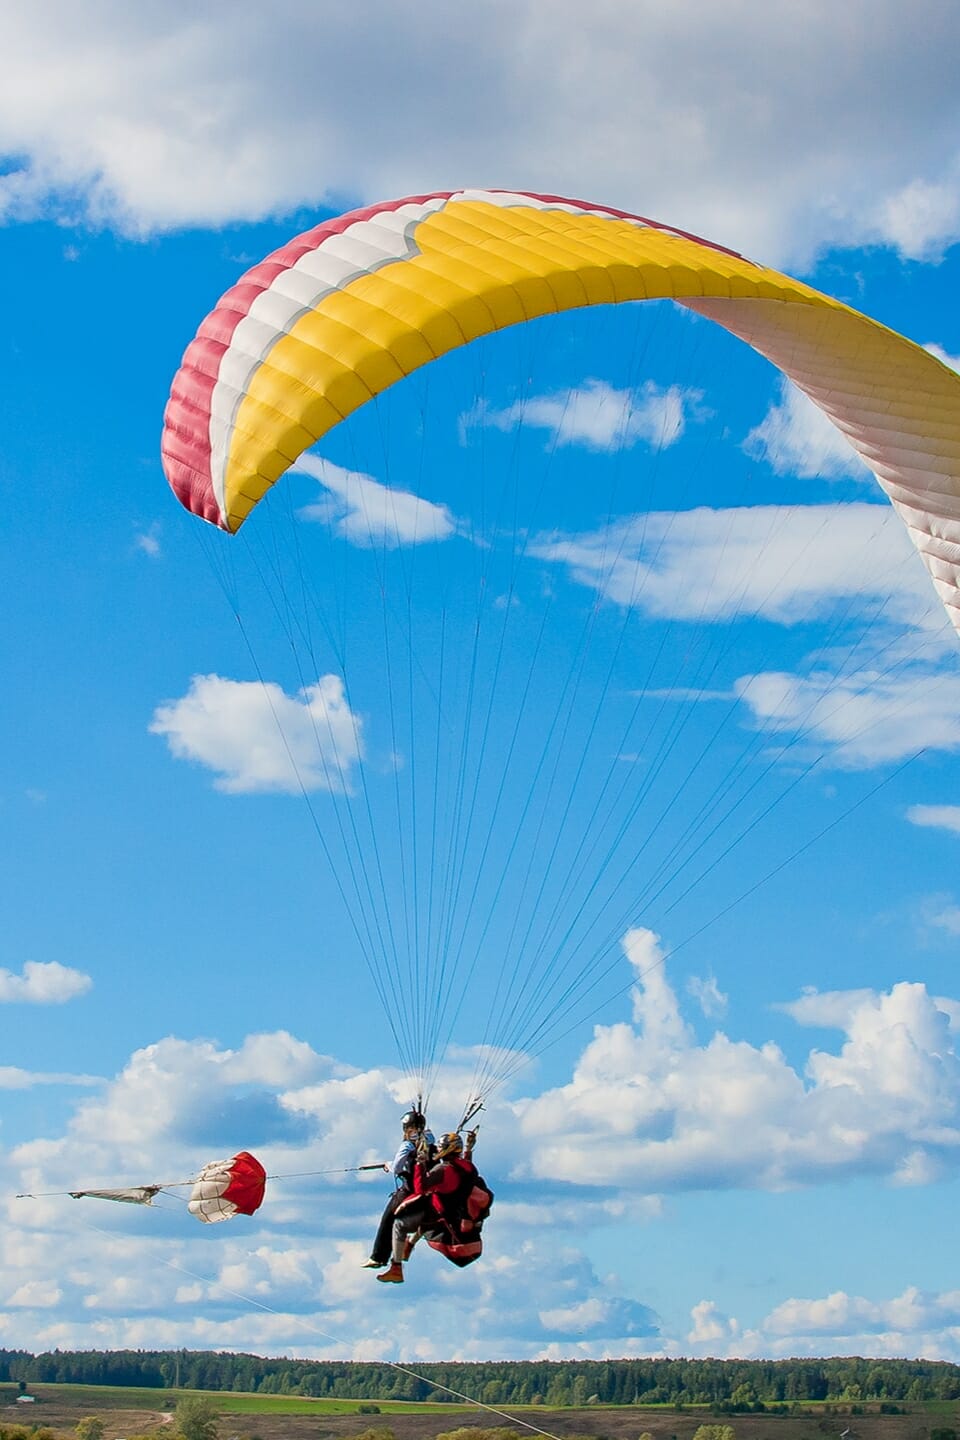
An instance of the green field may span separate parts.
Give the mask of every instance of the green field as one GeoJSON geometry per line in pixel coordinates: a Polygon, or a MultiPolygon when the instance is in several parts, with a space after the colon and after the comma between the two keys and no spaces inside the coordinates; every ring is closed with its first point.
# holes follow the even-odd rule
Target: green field
{"type": "Polygon", "coordinates": [[[29,1387],[38,1402],[69,1405],[86,1405],[91,1412],[109,1409],[149,1410],[164,1413],[174,1410],[178,1401],[185,1397],[209,1399],[221,1413],[274,1415],[359,1414],[359,1405],[376,1403],[381,1414],[408,1414],[423,1412],[432,1414],[455,1413],[469,1407],[456,1404],[391,1401],[360,1401],[225,1391],[165,1390],[155,1388],[61,1384],[42,1384],[29,1387]]]}
{"type": "MultiPolygon", "coordinates": [[[[158,1416],[174,1411],[179,1400],[186,1397],[208,1399],[221,1414],[273,1416],[358,1416],[361,1406],[376,1405],[380,1416],[457,1415],[467,1411],[476,1413],[477,1407],[469,1403],[333,1399],[243,1392],[145,1387],[43,1383],[28,1387],[39,1403],[36,1411],[23,1407],[21,1411],[23,1422],[43,1424],[50,1410],[76,1410],[86,1414],[114,1410],[155,1412],[158,1416]]],[[[749,1421],[761,1424],[788,1418],[774,1414],[748,1416],[738,1413],[715,1416],[710,1405],[655,1403],[635,1406],[592,1404],[588,1413],[647,1412],[652,1416],[674,1414],[700,1420],[718,1419],[737,1428],[749,1421]]],[[[942,1417],[960,1428],[960,1401],[928,1400],[903,1405],[904,1416],[942,1417]]],[[[798,1410],[812,1418],[851,1416],[851,1405],[846,1402],[801,1401],[798,1410]]],[[[560,1414],[551,1407],[503,1403],[499,1408],[513,1413],[560,1414]]],[[[12,1407],[16,1398],[16,1386],[0,1384],[0,1405],[5,1401],[12,1407]]],[[[863,1402],[861,1414],[878,1416],[879,1402],[863,1402]]],[[[377,1414],[370,1415],[370,1426],[377,1425],[377,1414]]]]}

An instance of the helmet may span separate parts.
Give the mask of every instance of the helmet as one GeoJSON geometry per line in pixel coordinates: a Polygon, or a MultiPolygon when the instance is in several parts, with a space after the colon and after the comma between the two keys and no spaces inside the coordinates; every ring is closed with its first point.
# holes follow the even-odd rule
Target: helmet
{"type": "Polygon", "coordinates": [[[425,1127],[426,1123],[424,1115],[416,1109],[412,1109],[405,1113],[401,1118],[401,1125],[403,1129],[414,1128],[422,1131],[425,1127]]]}
{"type": "Polygon", "coordinates": [[[437,1158],[440,1159],[452,1156],[460,1156],[463,1151],[463,1142],[460,1135],[455,1132],[448,1132],[441,1136],[437,1149],[437,1158]]]}

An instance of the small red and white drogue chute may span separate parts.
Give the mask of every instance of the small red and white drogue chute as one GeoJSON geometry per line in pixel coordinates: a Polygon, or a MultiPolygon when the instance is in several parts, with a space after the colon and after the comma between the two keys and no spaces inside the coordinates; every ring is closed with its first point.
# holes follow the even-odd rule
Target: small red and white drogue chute
{"type": "Polygon", "coordinates": [[[192,1187],[187,1208],[198,1219],[206,1223],[214,1223],[229,1219],[238,1214],[252,1215],[263,1202],[267,1177],[263,1166],[250,1152],[242,1151],[229,1158],[207,1162],[193,1180],[108,1189],[77,1190],[68,1192],[74,1199],[95,1198],[133,1204],[152,1205],[156,1196],[162,1192],[192,1187]]]}
{"type": "Polygon", "coordinates": [[[264,1197],[266,1174],[260,1162],[249,1152],[243,1151],[229,1159],[210,1162],[202,1168],[193,1186],[188,1204],[189,1212],[204,1223],[215,1223],[229,1219],[238,1214],[251,1215],[261,1206],[264,1197]]]}

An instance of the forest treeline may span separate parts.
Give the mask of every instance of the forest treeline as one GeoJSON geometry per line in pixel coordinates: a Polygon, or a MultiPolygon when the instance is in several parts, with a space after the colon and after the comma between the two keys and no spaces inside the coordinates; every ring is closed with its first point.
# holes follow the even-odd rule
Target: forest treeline
{"type": "Polygon", "coordinates": [[[577,1406],[591,1403],[705,1405],[739,1411],[759,1410],[803,1401],[908,1403],[960,1399],[960,1366],[942,1362],[853,1358],[765,1361],[702,1359],[629,1359],[605,1361],[426,1363],[419,1366],[420,1379],[381,1362],[359,1363],[262,1358],[254,1355],[197,1351],[57,1351],[33,1355],[27,1351],[0,1350],[0,1382],[63,1383],[246,1392],[366,1400],[449,1401],[449,1388],[491,1404],[577,1406]]]}

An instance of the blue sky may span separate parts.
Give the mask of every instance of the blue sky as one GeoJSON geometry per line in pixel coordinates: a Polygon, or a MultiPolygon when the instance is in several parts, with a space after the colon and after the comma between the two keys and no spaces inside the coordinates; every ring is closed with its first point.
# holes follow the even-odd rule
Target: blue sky
{"type": "Polygon", "coordinates": [[[2,451],[5,703],[0,751],[2,1195],[185,1177],[209,1159],[248,1147],[276,1174],[331,1171],[389,1156],[412,1086],[402,1060],[421,1052],[445,960],[451,1004],[432,1051],[431,1120],[439,1130],[457,1121],[485,1037],[516,1046],[515,1074],[489,1095],[478,1159],[498,1198],[483,1261],[462,1274],[418,1253],[405,1287],[386,1294],[361,1267],[387,1182],[332,1174],[277,1181],[256,1218],[202,1230],[171,1197],[153,1212],[62,1199],[8,1200],[0,1256],[0,1345],[198,1345],[337,1357],[905,1354],[960,1360],[960,1292],[952,1272],[960,1127],[958,651],[922,567],[868,471],[767,364],[705,322],[662,305],[599,310],[493,338],[406,381],[316,448],[233,540],[182,512],[162,479],[158,439],[169,382],[201,318],[247,266],[299,230],[350,204],[477,181],[571,194],[653,215],[788,269],[956,362],[959,214],[954,20],[936,7],[853,6],[843,35],[824,6],[810,6],[789,46],[762,7],[600,5],[589,41],[521,4],[458,20],[428,4],[409,33],[388,6],[366,24],[290,2],[276,14],[112,11],[39,6],[19,17],[0,93],[0,235],[7,283],[2,451]],[[551,1001],[542,993],[500,1034],[510,979],[540,967],[581,981],[553,1031],[537,1038],[551,1001]],[[368,964],[401,988],[384,1012],[368,964]]]}

